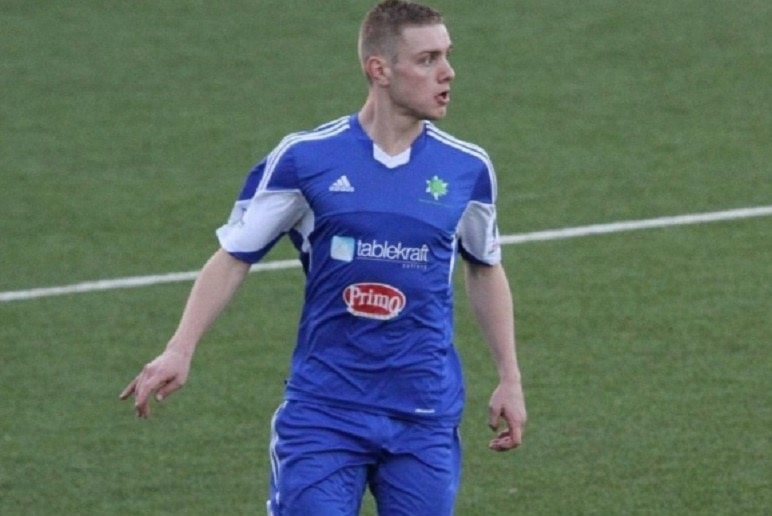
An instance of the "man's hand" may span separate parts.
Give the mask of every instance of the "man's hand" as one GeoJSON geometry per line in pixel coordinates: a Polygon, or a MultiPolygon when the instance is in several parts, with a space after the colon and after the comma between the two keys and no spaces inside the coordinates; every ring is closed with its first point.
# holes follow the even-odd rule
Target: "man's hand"
{"type": "Polygon", "coordinates": [[[497,433],[496,437],[489,442],[489,449],[500,452],[517,448],[522,442],[525,423],[527,418],[522,388],[519,382],[500,383],[492,394],[489,405],[489,425],[492,430],[498,431],[501,417],[505,420],[507,428],[497,433]]]}
{"type": "Polygon", "coordinates": [[[161,401],[169,395],[183,386],[189,373],[191,357],[177,351],[167,349],[150,363],[146,364],[140,373],[123,391],[120,395],[120,399],[124,400],[134,394],[135,400],[135,410],[138,417],[148,418],[150,414],[149,402],[151,396],[155,394],[156,401],[161,401]]]}

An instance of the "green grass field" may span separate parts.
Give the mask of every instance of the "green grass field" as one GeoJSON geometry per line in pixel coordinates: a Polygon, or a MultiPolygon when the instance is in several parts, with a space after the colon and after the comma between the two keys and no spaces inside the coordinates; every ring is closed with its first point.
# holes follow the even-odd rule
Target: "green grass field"
{"type": "MultiPolygon", "coordinates": [[[[67,1],[1,0],[0,11],[0,293],[104,279],[196,270],[216,247],[213,230],[226,219],[244,173],[286,134],[358,110],[365,93],[355,54],[357,26],[370,1],[67,1]]],[[[517,453],[497,455],[487,450],[486,402],[495,381],[492,364],[458,288],[457,342],[465,361],[469,401],[462,431],[465,448],[464,483],[456,506],[459,516],[560,515],[764,515],[772,509],[772,217],[755,218],[508,246],[503,250],[516,300],[519,349],[529,410],[526,443],[517,453]]],[[[486,147],[498,166],[501,233],[511,234],[618,221],[772,205],[772,3],[765,0],[442,1],[435,2],[444,11],[454,40],[455,96],[443,128],[486,147]]],[[[160,351],[175,328],[190,282],[0,303],[0,515],[263,514],[267,488],[269,419],[281,396],[302,294],[302,272],[291,269],[256,273],[199,348],[187,387],[154,410],[153,419],[139,422],[117,395],[144,363],[160,351]]],[[[290,246],[280,245],[268,260],[291,258],[290,246]]],[[[363,514],[375,514],[369,499],[363,514]]]]}

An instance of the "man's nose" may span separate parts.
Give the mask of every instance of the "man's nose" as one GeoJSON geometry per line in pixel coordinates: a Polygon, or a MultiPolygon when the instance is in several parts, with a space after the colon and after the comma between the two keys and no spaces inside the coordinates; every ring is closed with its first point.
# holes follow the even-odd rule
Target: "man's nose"
{"type": "Polygon", "coordinates": [[[448,60],[444,58],[443,65],[441,71],[441,81],[452,81],[455,77],[455,71],[448,60]]]}

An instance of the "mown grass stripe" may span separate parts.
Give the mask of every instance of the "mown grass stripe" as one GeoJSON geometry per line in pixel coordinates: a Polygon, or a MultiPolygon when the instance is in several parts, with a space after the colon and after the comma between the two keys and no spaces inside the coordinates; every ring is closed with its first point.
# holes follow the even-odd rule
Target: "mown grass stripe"
{"type": "MultiPolygon", "coordinates": [[[[531,242],[548,241],[638,230],[735,220],[772,215],[772,206],[761,206],[714,212],[663,217],[648,219],[625,221],[549,230],[501,236],[501,245],[516,245],[531,242]]],[[[189,271],[163,274],[99,280],[61,286],[38,288],[14,291],[0,292],[0,303],[89,292],[139,287],[190,281],[195,279],[199,271],[189,271]]],[[[300,266],[299,260],[279,260],[255,264],[250,271],[255,272],[295,268],[300,266]]]]}

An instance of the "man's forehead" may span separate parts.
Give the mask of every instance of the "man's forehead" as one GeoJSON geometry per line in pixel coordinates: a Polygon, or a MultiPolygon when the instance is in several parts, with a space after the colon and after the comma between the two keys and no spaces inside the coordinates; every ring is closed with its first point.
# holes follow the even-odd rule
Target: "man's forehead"
{"type": "Polygon", "coordinates": [[[451,40],[447,28],[444,24],[438,23],[438,24],[415,26],[407,26],[402,29],[399,40],[400,44],[409,47],[414,51],[437,50],[448,49],[451,45],[451,40]]]}

